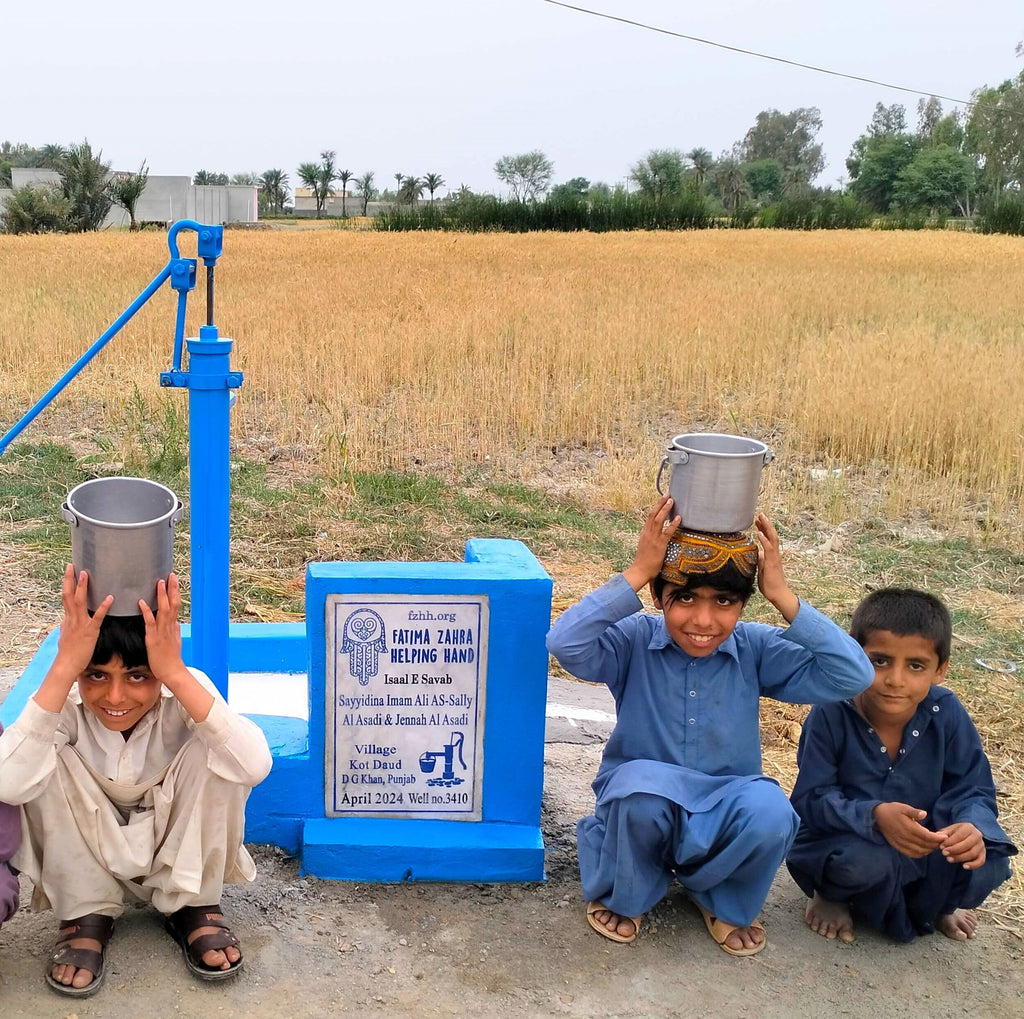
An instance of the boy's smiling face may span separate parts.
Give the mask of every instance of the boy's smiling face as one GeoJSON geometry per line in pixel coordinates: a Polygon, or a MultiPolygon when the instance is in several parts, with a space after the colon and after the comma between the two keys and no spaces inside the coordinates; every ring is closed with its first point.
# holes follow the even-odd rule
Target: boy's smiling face
{"type": "Polygon", "coordinates": [[[668,634],[681,649],[693,657],[705,657],[710,655],[732,634],[746,604],[737,594],[705,586],[685,589],[675,584],[666,584],[660,598],[654,596],[655,606],[662,610],[668,634]]]}
{"type": "Polygon", "coordinates": [[[903,725],[912,718],[918,706],[928,694],[932,685],[943,681],[948,665],[948,660],[940,663],[933,641],[918,634],[898,635],[886,630],[876,630],[871,633],[862,648],[874,667],[875,677],[872,685],[854,699],[864,715],[875,727],[903,725]]]}
{"type": "Polygon", "coordinates": [[[108,662],[101,665],[93,663],[78,677],[78,689],[83,705],[97,717],[107,729],[123,733],[130,731],[159,700],[161,693],[161,683],[152,674],[147,666],[136,666],[130,669],[125,668],[120,657],[114,654],[108,662]]]}

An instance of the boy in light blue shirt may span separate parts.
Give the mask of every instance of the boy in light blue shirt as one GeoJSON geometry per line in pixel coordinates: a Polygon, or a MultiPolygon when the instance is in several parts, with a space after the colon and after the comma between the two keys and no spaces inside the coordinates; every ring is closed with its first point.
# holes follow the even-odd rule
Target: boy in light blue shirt
{"type": "Polygon", "coordinates": [[[765,931],[756,920],[776,872],[795,836],[798,820],[780,786],[762,774],[758,712],[761,695],[792,702],[827,702],[852,696],[871,684],[872,669],[859,644],[790,590],[782,568],[777,531],[762,513],[754,520],[761,549],[743,535],[709,535],[682,531],[679,517],[670,518],[672,499],[665,496],[654,506],[641,532],[636,556],[629,567],[561,615],[548,634],[548,648],[561,665],[580,679],[608,684],[616,702],[617,720],[595,780],[596,810],[577,825],[581,876],[590,926],[613,941],[630,942],[636,939],[641,915],[663,898],[672,879],[680,882],[697,905],[715,942],[730,955],[752,955],[765,948],[765,931]],[[786,629],[740,620],[756,579],[761,591],[790,625],[786,629]],[[637,593],[648,584],[661,617],[644,612],[637,593]]]}

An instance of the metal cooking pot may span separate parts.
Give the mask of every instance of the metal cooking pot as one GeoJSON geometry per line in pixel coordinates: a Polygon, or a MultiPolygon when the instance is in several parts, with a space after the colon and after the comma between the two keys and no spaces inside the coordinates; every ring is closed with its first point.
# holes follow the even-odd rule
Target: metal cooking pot
{"type": "Polygon", "coordinates": [[[759,492],[761,471],[774,457],[772,450],[762,442],[750,438],[718,433],[688,433],[675,436],[667,449],[657,474],[656,487],[662,495],[661,480],[665,467],[671,465],[669,492],[675,503],[674,512],[681,516],[683,526],[691,530],[713,533],[734,533],[744,531],[752,525],[759,492]]]}
{"type": "Polygon", "coordinates": [[[182,517],[183,505],[171,490],[156,482],[137,477],[114,477],[90,480],[73,488],[62,506],[62,516],[72,526],[72,559],[76,574],[85,569],[89,574],[87,601],[89,611],[94,611],[109,593],[116,598],[108,614],[115,616],[138,616],[138,600],[144,600],[155,612],[157,581],[167,578],[172,569],[174,526],[182,517]]]}

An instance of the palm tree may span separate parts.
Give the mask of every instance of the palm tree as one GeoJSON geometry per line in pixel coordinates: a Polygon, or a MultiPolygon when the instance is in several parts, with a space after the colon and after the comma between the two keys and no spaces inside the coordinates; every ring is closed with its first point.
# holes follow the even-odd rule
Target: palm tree
{"type": "Polygon", "coordinates": [[[319,180],[321,195],[321,208],[325,207],[327,198],[334,195],[333,183],[338,178],[336,167],[336,152],[332,150],[324,150],[320,152],[319,180]]]}
{"type": "Polygon", "coordinates": [[[213,175],[208,171],[201,169],[193,176],[192,184],[198,186],[206,186],[213,183],[212,179],[213,175]]]}
{"type": "Polygon", "coordinates": [[[430,197],[430,204],[433,205],[434,195],[435,191],[446,183],[441,175],[434,173],[426,173],[423,179],[423,184],[429,193],[430,197]]]}
{"type": "Polygon", "coordinates": [[[144,160],[137,173],[118,174],[111,178],[107,185],[107,190],[114,203],[120,206],[128,213],[130,220],[130,231],[134,232],[139,229],[135,214],[136,207],[146,186],[148,178],[148,169],[144,160]]]}
{"type": "Polygon", "coordinates": [[[316,206],[316,218],[321,218],[327,199],[334,194],[333,182],[338,178],[335,166],[336,153],[332,150],[323,150],[320,155],[320,163],[309,162],[301,164],[298,168],[297,173],[302,183],[312,191],[316,206]]]}
{"type": "Polygon", "coordinates": [[[340,181],[342,188],[342,214],[343,218],[347,218],[346,202],[347,188],[348,182],[353,178],[353,174],[350,170],[346,169],[337,172],[337,180],[340,181]]]}
{"type": "Polygon", "coordinates": [[[299,165],[296,172],[299,179],[303,186],[309,189],[315,199],[316,207],[316,218],[320,218],[321,214],[321,204],[319,194],[319,182],[318,167],[316,163],[310,162],[306,162],[299,165]]]}
{"type": "Polygon", "coordinates": [[[702,189],[706,178],[711,171],[714,165],[714,160],[711,152],[707,149],[698,147],[691,150],[686,154],[691,163],[698,186],[702,189]]]}
{"type": "Polygon", "coordinates": [[[727,158],[720,161],[716,168],[715,178],[724,204],[728,212],[734,215],[744,198],[749,195],[749,187],[741,166],[738,161],[732,158],[727,158]]]}
{"type": "Polygon", "coordinates": [[[400,190],[399,199],[408,202],[411,206],[415,206],[416,202],[421,198],[424,188],[424,183],[418,178],[414,176],[405,176],[400,190]]]}
{"type": "Polygon", "coordinates": [[[73,231],[97,230],[103,223],[113,201],[106,188],[111,175],[110,166],[102,160],[102,150],[94,155],[87,139],[80,143],[71,145],[59,163],[58,170],[61,177],[61,189],[69,204],[69,223],[73,231]]]}
{"type": "Polygon", "coordinates": [[[47,143],[38,150],[39,164],[42,167],[56,169],[66,152],[64,146],[52,143],[47,143]]]}
{"type": "Polygon", "coordinates": [[[395,173],[394,176],[396,180],[396,190],[395,194],[396,198],[396,202],[400,200],[400,196],[402,187],[402,183],[405,177],[405,175],[401,173],[395,173]]]}
{"type": "Polygon", "coordinates": [[[376,192],[374,185],[374,172],[368,171],[355,179],[355,184],[357,192],[362,198],[363,202],[362,215],[366,217],[368,202],[375,196],[376,192]]]}
{"type": "Polygon", "coordinates": [[[259,179],[259,186],[267,208],[272,212],[283,213],[284,204],[287,199],[288,183],[289,185],[288,175],[280,169],[272,168],[264,172],[259,179]]]}
{"type": "Polygon", "coordinates": [[[12,234],[67,232],[69,228],[68,219],[69,205],[58,186],[31,184],[14,190],[0,204],[0,218],[3,224],[1,232],[12,234]]]}

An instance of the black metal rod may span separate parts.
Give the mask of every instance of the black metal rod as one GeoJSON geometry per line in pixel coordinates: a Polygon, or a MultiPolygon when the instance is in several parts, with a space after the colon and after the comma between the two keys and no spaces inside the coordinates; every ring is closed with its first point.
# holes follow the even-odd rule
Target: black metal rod
{"type": "Polygon", "coordinates": [[[207,268],[207,325],[214,325],[214,266],[210,264],[207,268]]]}

